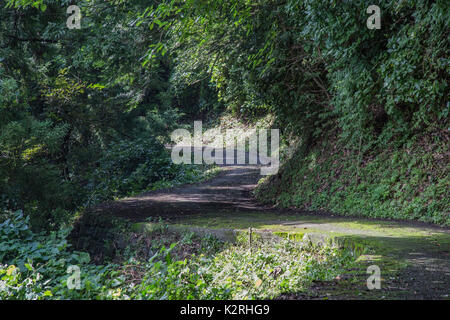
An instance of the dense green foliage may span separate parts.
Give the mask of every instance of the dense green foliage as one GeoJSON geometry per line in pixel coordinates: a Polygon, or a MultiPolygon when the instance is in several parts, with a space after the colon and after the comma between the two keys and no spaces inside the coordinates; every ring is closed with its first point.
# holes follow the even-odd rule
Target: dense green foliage
{"type": "MultiPolygon", "coordinates": [[[[111,4],[100,1],[81,2],[83,25],[81,30],[69,30],[64,23],[68,16],[65,11],[70,1],[11,1],[0,8],[0,194],[0,208],[15,210],[20,209],[30,215],[33,227],[51,229],[69,220],[75,210],[100,201],[173,184],[194,181],[200,178],[199,169],[173,165],[164,145],[168,140],[168,134],[179,125],[177,120],[194,112],[191,108],[201,107],[200,91],[203,99],[214,91],[203,80],[187,92],[170,59],[161,56],[145,66],[139,61],[149,46],[162,36],[160,31],[137,25],[136,20],[149,3],[145,1],[111,4]],[[185,112],[178,109],[187,105],[185,112]]],[[[207,102],[217,106],[212,97],[207,102]]]]}
{"type": "Polygon", "coordinates": [[[98,266],[89,264],[90,260],[89,254],[84,252],[75,252],[67,250],[69,246],[66,239],[69,229],[63,229],[57,232],[53,232],[49,235],[37,234],[30,230],[29,217],[25,217],[20,211],[10,215],[1,225],[0,232],[0,274],[0,300],[7,299],[32,299],[63,298],[68,299],[95,298],[102,290],[102,285],[107,284],[112,287],[114,279],[108,280],[109,272],[113,270],[113,265],[105,266],[98,266]],[[67,280],[70,274],[66,274],[69,265],[76,265],[83,269],[81,290],[70,290],[67,285],[67,280]]]}
{"type": "MultiPolygon", "coordinates": [[[[260,112],[274,112],[285,131],[294,130],[295,134],[317,137],[322,131],[330,127],[339,127],[342,137],[353,147],[363,146],[363,150],[369,150],[377,145],[390,143],[393,139],[405,139],[415,131],[427,127],[439,128],[448,115],[449,107],[445,96],[448,78],[447,37],[449,10],[445,1],[387,1],[380,5],[382,12],[382,30],[368,30],[365,24],[367,17],[367,1],[293,1],[234,1],[182,2],[172,1],[160,5],[158,9],[147,14],[145,21],[151,24],[165,18],[162,29],[167,30],[168,40],[155,45],[165,48],[175,46],[189,52],[194,59],[191,65],[203,64],[211,70],[213,81],[219,89],[219,96],[236,113],[250,115],[260,112]]],[[[149,58],[156,56],[150,52],[149,58]]]]}

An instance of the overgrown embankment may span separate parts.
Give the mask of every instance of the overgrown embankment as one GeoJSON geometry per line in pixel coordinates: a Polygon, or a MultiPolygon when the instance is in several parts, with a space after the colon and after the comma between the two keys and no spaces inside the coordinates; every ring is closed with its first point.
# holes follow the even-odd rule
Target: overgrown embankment
{"type": "Polygon", "coordinates": [[[448,226],[450,225],[449,190],[449,160],[448,137],[430,135],[426,138],[416,138],[398,147],[394,145],[388,148],[364,155],[348,150],[335,139],[328,139],[307,148],[301,148],[283,165],[278,174],[263,181],[256,190],[256,196],[261,202],[274,204],[284,207],[295,207],[310,210],[320,210],[329,211],[341,215],[396,219],[411,219],[448,226]]]}

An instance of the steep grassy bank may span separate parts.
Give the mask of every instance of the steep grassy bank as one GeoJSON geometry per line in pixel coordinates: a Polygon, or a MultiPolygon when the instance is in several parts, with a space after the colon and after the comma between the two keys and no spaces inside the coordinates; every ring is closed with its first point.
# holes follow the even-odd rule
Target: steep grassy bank
{"type": "Polygon", "coordinates": [[[307,148],[299,148],[289,160],[283,165],[278,174],[262,181],[255,192],[260,201],[284,207],[295,207],[310,210],[323,210],[332,212],[340,215],[395,219],[411,219],[448,226],[450,225],[449,190],[449,161],[448,136],[430,135],[426,137],[416,137],[401,146],[392,145],[382,150],[361,156],[357,151],[346,150],[335,138],[325,139],[321,142],[307,148]]]}

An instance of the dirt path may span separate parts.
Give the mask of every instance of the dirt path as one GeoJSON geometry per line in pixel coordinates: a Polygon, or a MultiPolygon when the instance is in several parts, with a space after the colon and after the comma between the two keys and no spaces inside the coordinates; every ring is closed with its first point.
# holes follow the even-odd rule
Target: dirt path
{"type": "Polygon", "coordinates": [[[251,192],[260,178],[258,166],[224,166],[221,171],[215,178],[203,183],[192,184],[170,189],[166,189],[144,193],[138,196],[124,199],[117,201],[105,203],[94,208],[94,211],[107,212],[136,221],[143,221],[148,217],[154,217],[175,218],[186,215],[214,211],[238,212],[245,211],[264,211],[268,209],[260,207],[253,199],[251,192]]]}
{"type": "Polygon", "coordinates": [[[382,271],[382,289],[369,291],[366,286],[367,275],[364,268],[351,271],[335,281],[323,283],[315,283],[308,293],[291,294],[279,297],[285,299],[360,299],[398,298],[405,299],[450,299],[450,229],[412,222],[399,222],[337,217],[331,215],[262,207],[253,200],[252,191],[261,177],[258,166],[224,166],[222,172],[208,182],[182,186],[177,188],[148,192],[138,196],[102,204],[92,209],[94,211],[126,218],[136,222],[144,222],[149,217],[162,217],[170,223],[215,228],[245,229],[249,227],[269,231],[320,234],[335,237],[359,239],[365,243],[376,248],[376,253],[367,256],[362,265],[379,264],[382,271]]]}

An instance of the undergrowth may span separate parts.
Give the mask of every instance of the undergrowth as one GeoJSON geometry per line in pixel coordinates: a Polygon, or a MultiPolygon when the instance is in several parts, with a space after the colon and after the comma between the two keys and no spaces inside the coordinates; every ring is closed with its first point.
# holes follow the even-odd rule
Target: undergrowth
{"type": "Polygon", "coordinates": [[[356,258],[353,252],[330,245],[319,246],[286,240],[271,243],[255,240],[250,247],[246,238],[241,239],[235,244],[225,243],[209,236],[200,237],[192,233],[179,233],[169,232],[163,222],[149,234],[141,234],[129,233],[119,241],[126,241],[126,245],[110,257],[105,257],[100,264],[93,264],[89,253],[72,251],[66,238],[68,230],[60,230],[49,235],[37,234],[30,230],[28,218],[23,216],[21,212],[16,212],[0,226],[0,299],[255,299],[274,298],[284,293],[303,291],[314,280],[331,280],[345,269],[351,267],[356,258]],[[67,285],[72,275],[68,268],[71,264],[80,267],[80,287],[69,289],[67,285]]]}

